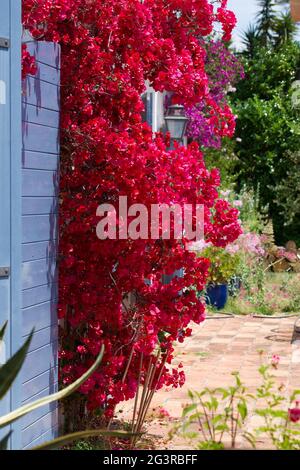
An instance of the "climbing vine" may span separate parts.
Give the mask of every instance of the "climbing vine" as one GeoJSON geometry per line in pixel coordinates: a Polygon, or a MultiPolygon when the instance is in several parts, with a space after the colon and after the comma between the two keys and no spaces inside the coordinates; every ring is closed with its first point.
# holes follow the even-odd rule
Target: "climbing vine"
{"type": "MultiPolygon", "coordinates": [[[[61,126],[60,240],[59,315],[62,320],[60,360],[62,382],[67,385],[89,367],[104,343],[105,354],[101,367],[81,388],[90,410],[101,409],[110,417],[117,403],[135,396],[138,384],[151,365],[153,372],[152,382],[157,388],[165,384],[177,387],[184,382],[184,370],[172,366],[173,342],[183,340],[191,334],[190,322],[201,323],[205,317],[205,307],[197,298],[196,292],[204,288],[210,260],[198,258],[186,248],[186,240],[111,240],[101,241],[96,237],[97,207],[104,202],[116,204],[120,196],[127,196],[129,205],[138,202],[150,207],[154,203],[205,204],[205,237],[219,247],[233,241],[239,236],[238,212],[218,197],[219,170],[206,170],[198,143],[169,150],[167,138],[159,134],[153,138],[152,131],[140,118],[144,107],[141,98],[147,79],[156,91],[171,91],[176,100],[187,107],[204,102],[214,110],[212,123],[216,132],[220,133],[220,122],[224,120],[220,107],[209,92],[209,81],[206,69],[206,51],[201,42],[211,34],[217,24],[221,24],[224,40],[228,40],[236,21],[225,0],[211,2],[206,0],[28,0],[23,0],[23,24],[36,39],[59,42],[62,50],[61,126]],[[168,286],[161,282],[162,276],[184,268],[184,278],[175,278],[168,286]]],[[[223,135],[228,131],[223,125],[223,135]]]]}

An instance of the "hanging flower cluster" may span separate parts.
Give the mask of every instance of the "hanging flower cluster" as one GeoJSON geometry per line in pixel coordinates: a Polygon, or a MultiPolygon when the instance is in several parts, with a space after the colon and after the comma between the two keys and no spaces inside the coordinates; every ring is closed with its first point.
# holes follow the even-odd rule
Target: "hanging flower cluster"
{"type": "Polygon", "coordinates": [[[202,290],[207,278],[209,260],[198,258],[186,249],[186,240],[98,240],[96,236],[97,208],[101,203],[116,204],[120,196],[128,196],[128,205],[138,202],[150,208],[151,204],[204,204],[206,239],[219,246],[223,246],[239,237],[238,211],[218,198],[219,172],[206,170],[198,143],[192,143],[188,148],[178,147],[170,151],[166,139],[159,134],[153,139],[151,128],[140,119],[144,107],[141,98],[147,79],[157,91],[168,90],[186,107],[209,99],[216,116],[222,111],[208,94],[209,79],[206,70],[206,51],[201,45],[202,38],[212,33],[215,22],[221,22],[226,40],[234,23],[232,15],[226,10],[226,1],[211,2],[207,0],[33,0],[23,0],[23,23],[34,37],[59,42],[62,48],[62,140],[60,238],[60,295],[59,316],[64,320],[60,358],[62,382],[66,384],[74,380],[91,365],[104,343],[105,354],[101,367],[81,388],[90,409],[102,408],[111,416],[116,404],[135,395],[139,379],[152,367],[157,388],[165,384],[177,386],[184,382],[184,372],[171,366],[174,340],[182,341],[191,334],[190,323],[204,321],[204,306],[197,298],[196,291],[202,290]],[[183,268],[184,276],[164,285],[161,278],[183,268]],[[157,350],[162,354],[155,359],[157,350]]]}
{"type": "Polygon", "coordinates": [[[26,44],[22,44],[22,79],[25,79],[26,76],[30,74],[31,75],[35,75],[37,70],[35,59],[33,56],[31,56],[27,49],[27,48],[26,44]]]}
{"type": "Polygon", "coordinates": [[[235,130],[235,117],[227,103],[227,96],[228,92],[234,91],[233,86],[244,77],[244,71],[241,63],[238,59],[226,46],[221,40],[211,40],[203,44],[207,52],[206,59],[206,71],[208,75],[208,82],[210,98],[203,100],[195,105],[188,108],[187,114],[190,119],[188,130],[188,136],[193,139],[198,141],[201,146],[208,148],[220,148],[224,137],[233,137],[235,130]]]}

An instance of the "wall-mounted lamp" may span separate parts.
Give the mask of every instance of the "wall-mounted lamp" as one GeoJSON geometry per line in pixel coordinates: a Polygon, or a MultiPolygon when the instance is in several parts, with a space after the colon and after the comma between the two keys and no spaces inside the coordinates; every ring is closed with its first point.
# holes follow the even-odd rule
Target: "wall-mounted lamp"
{"type": "Polygon", "coordinates": [[[183,141],[189,119],[186,117],[184,106],[180,105],[172,105],[168,107],[167,113],[165,117],[166,126],[172,140],[183,141]]]}

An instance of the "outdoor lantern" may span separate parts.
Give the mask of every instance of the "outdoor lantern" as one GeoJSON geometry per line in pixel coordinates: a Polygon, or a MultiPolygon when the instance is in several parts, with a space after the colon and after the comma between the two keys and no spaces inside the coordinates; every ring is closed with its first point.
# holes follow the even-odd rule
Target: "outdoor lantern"
{"type": "Polygon", "coordinates": [[[168,132],[169,132],[172,140],[182,141],[184,137],[189,119],[186,116],[184,106],[180,105],[172,105],[168,107],[167,115],[165,116],[165,120],[168,132]]]}
{"type": "Polygon", "coordinates": [[[299,67],[296,73],[295,81],[292,84],[292,105],[294,109],[300,109],[300,69],[299,67]]]}

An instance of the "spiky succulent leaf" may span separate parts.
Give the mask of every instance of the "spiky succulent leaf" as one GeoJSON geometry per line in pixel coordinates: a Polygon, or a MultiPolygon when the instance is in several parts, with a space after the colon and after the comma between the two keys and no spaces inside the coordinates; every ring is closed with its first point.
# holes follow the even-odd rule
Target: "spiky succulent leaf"
{"type": "Polygon", "coordinates": [[[0,401],[8,391],[19,373],[24,362],[34,333],[34,330],[33,330],[24,344],[5,364],[0,367],[0,401]]]}
{"type": "Polygon", "coordinates": [[[8,443],[11,435],[12,433],[12,431],[11,431],[1,440],[0,441],[0,451],[7,450],[8,443]]]}
{"type": "Polygon", "coordinates": [[[63,446],[73,442],[77,440],[82,439],[101,436],[104,437],[112,437],[116,438],[127,439],[135,435],[124,431],[119,431],[97,430],[85,430],[87,431],[78,432],[59,437],[51,441],[47,442],[30,450],[55,450],[63,446]]]}
{"type": "Polygon", "coordinates": [[[65,398],[77,390],[95,371],[99,366],[102,360],[104,352],[104,346],[102,346],[101,351],[97,359],[90,369],[77,380],[72,384],[63,390],[25,405],[10,413],[0,418],[0,428],[12,423],[36,409],[51,403],[65,398]]]}
{"type": "Polygon", "coordinates": [[[1,326],[0,333],[0,341],[2,341],[7,327],[8,322],[6,321],[2,327],[1,326]]]}

